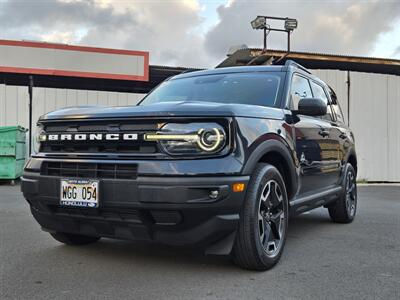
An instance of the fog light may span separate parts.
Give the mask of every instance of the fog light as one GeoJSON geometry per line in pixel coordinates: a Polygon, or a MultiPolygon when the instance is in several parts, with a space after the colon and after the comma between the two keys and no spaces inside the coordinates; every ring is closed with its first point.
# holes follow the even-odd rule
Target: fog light
{"type": "Polygon", "coordinates": [[[245,184],[243,183],[234,183],[232,186],[232,191],[235,192],[243,192],[245,187],[245,184]]]}
{"type": "Polygon", "coordinates": [[[212,190],[214,191],[210,191],[209,198],[213,199],[217,199],[219,195],[219,194],[218,190],[212,190]]]}

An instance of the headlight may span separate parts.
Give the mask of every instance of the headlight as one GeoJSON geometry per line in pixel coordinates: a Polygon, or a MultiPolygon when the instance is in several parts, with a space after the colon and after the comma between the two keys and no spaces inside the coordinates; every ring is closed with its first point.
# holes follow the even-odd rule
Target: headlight
{"type": "Polygon", "coordinates": [[[209,155],[221,152],[225,147],[227,143],[227,136],[223,127],[216,123],[166,123],[156,134],[145,134],[144,139],[148,141],[158,141],[160,144],[164,152],[171,155],[209,155]]]}
{"type": "Polygon", "coordinates": [[[35,153],[39,153],[40,149],[40,143],[46,140],[46,136],[44,133],[44,128],[42,124],[38,124],[36,127],[33,138],[33,152],[35,153]]]}

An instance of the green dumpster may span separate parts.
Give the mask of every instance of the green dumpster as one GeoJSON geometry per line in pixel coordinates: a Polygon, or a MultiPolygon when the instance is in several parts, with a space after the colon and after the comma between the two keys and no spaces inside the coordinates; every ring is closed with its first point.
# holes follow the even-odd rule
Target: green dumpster
{"type": "Polygon", "coordinates": [[[20,126],[7,126],[3,127],[0,127],[0,180],[12,180],[16,179],[22,175],[22,173],[26,158],[26,129],[20,126]]]}

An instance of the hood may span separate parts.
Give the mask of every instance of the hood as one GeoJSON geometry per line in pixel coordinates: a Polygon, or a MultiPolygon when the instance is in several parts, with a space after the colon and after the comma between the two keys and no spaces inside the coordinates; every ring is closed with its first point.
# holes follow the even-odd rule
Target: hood
{"type": "Polygon", "coordinates": [[[210,102],[182,101],[180,102],[166,102],[140,106],[109,107],[103,106],[89,106],[71,107],[58,110],[48,113],[40,117],[39,121],[52,120],[87,119],[107,118],[150,117],[236,117],[255,117],[277,119],[282,119],[284,114],[282,109],[252,105],[238,104],[229,104],[210,102]]]}

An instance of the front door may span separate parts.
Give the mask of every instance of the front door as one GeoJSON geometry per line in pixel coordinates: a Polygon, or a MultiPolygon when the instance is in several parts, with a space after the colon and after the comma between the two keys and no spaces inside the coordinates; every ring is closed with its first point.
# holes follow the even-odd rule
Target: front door
{"type": "MultiPolygon", "coordinates": [[[[337,184],[340,174],[339,143],[334,137],[333,133],[331,114],[330,108],[328,108],[328,112],[326,116],[320,117],[315,117],[299,115],[297,121],[294,125],[294,132],[296,144],[296,153],[299,161],[301,173],[300,180],[300,194],[305,194],[312,191],[323,190],[337,184]]],[[[311,85],[308,79],[302,76],[295,74],[292,81],[291,94],[293,109],[297,109],[298,101],[304,97],[313,97],[324,98],[316,92],[316,88],[311,89],[311,85]]],[[[327,98],[322,100],[328,101],[327,98]]]]}

